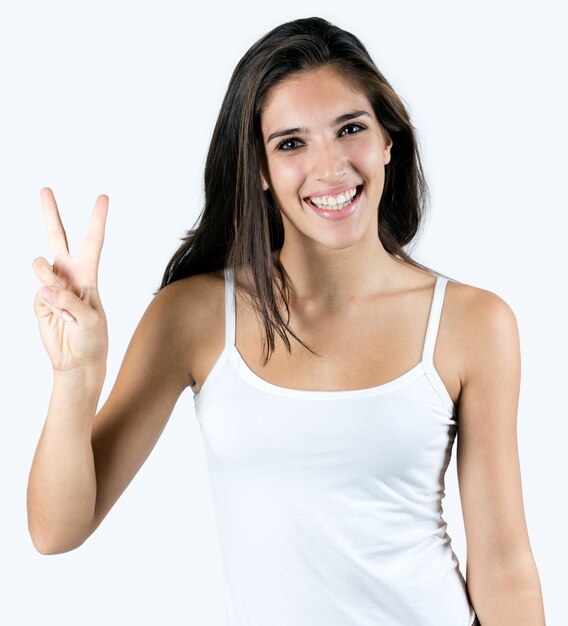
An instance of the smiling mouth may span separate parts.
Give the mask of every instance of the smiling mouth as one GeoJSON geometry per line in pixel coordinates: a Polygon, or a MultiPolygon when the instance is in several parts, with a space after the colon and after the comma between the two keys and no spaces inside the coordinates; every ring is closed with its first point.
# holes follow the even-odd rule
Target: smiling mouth
{"type": "Polygon", "coordinates": [[[314,203],[310,197],[304,198],[304,202],[305,201],[312,206],[320,210],[329,211],[339,211],[350,206],[358,199],[361,194],[362,189],[364,185],[358,185],[355,187],[356,193],[349,201],[339,205],[334,206],[332,205],[318,205],[314,203]]]}

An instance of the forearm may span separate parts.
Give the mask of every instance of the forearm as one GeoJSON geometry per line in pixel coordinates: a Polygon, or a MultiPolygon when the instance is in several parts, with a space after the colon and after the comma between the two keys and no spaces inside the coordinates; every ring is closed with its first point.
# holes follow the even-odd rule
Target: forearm
{"type": "Polygon", "coordinates": [[[70,374],[54,374],[53,388],[46,420],[37,446],[29,476],[27,499],[29,529],[34,544],[39,551],[46,554],[60,553],[73,549],[82,543],[90,533],[96,498],[97,485],[91,438],[92,424],[95,416],[104,378],[104,371],[83,371],[70,374]]]}
{"type": "Polygon", "coordinates": [[[468,574],[467,585],[470,597],[481,626],[545,626],[545,618],[541,586],[537,569],[533,558],[531,554],[524,559],[508,566],[493,570],[488,568],[475,574],[468,574]]]}

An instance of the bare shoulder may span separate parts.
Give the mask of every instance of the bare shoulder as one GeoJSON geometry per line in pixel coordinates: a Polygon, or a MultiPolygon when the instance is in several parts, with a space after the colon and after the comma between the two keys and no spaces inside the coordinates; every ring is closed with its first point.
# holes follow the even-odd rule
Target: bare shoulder
{"type": "Polygon", "coordinates": [[[224,281],[223,270],[217,270],[177,280],[163,288],[155,297],[162,300],[162,309],[165,313],[162,321],[169,326],[172,337],[181,348],[180,355],[180,367],[184,369],[189,381],[189,386],[193,387],[197,379],[193,370],[197,369],[204,346],[215,343],[214,336],[219,328],[223,328],[222,324],[224,313],[224,281]]]}
{"type": "Polygon", "coordinates": [[[210,311],[218,308],[220,296],[222,301],[224,282],[222,270],[200,274],[181,279],[167,286],[165,289],[172,289],[171,299],[175,302],[175,307],[179,314],[183,316],[189,309],[193,315],[202,316],[206,316],[210,311]]]}
{"type": "Polygon", "coordinates": [[[512,310],[508,303],[499,295],[489,290],[450,279],[447,285],[448,294],[450,294],[455,306],[461,306],[465,311],[469,311],[473,317],[481,315],[485,317],[488,315],[513,314],[512,310]]]}
{"type": "MultiPolygon", "coordinates": [[[[434,355],[434,365],[455,405],[463,404],[466,386],[479,371],[489,371],[492,366],[491,356],[493,351],[501,349],[506,359],[509,354],[513,359],[517,350],[518,336],[516,320],[513,311],[506,301],[497,294],[485,289],[461,282],[447,275],[448,280],[446,285],[441,314],[440,326],[436,341],[434,355]]],[[[422,270],[406,266],[406,280],[413,290],[422,291],[424,298],[431,298],[431,289],[436,272],[422,270]]]]}
{"type": "Polygon", "coordinates": [[[222,289],[224,284],[223,274],[223,270],[218,270],[188,277],[177,280],[169,284],[159,291],[157,295],[163,294],[161,297],[168,300],[176,313],[182,314],[187,311],[187,306],[192,307],[192,312],[198,313],[204,309],[207,311],[211,306],[215,307],[218,296],[219,289],[222,289]]]}
{"type": "Polygon", "coordinates": [[[459,375],[462,386],[466,384],[468,379],[473,375],[476,368],[485,368],[491,359],[491,354],[497,349],[514,356],[518,349],[518,329],[516,317],[510,305],[500,296],[492,291],[453,280],[449,280],[446,287],[445,308],[447,312],[445,322],[449,330],[448,335],[454,339],[460,355],[459,375]]]}

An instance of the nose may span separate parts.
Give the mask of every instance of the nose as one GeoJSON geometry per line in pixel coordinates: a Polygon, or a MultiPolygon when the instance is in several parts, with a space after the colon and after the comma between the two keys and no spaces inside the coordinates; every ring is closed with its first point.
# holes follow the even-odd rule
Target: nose
{"type": "Polygon", "coordinates": [[[324,182],[341,180],[346,174],[347,168],[347,158],[338,140],[323,140],[313,152],[313,173],[316,180],[324,182]]]}

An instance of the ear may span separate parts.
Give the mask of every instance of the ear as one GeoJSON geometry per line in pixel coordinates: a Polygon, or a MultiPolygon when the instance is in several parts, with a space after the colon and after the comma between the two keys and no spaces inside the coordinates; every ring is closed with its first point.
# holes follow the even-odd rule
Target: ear
{"type": "Polygon", "coordinates": [[[385,144],[384,153],[384,163],[385,165],[389,163],[391,159],[391,149],[393,144],[392,140],[389,135],[385,144]]]}
{"type": "Polygon", "coordinates": [[[269,186],[265,179],[263,175],[261,175],[261,178],[263,191],[267,191],[269,188],[269,186]]]}

